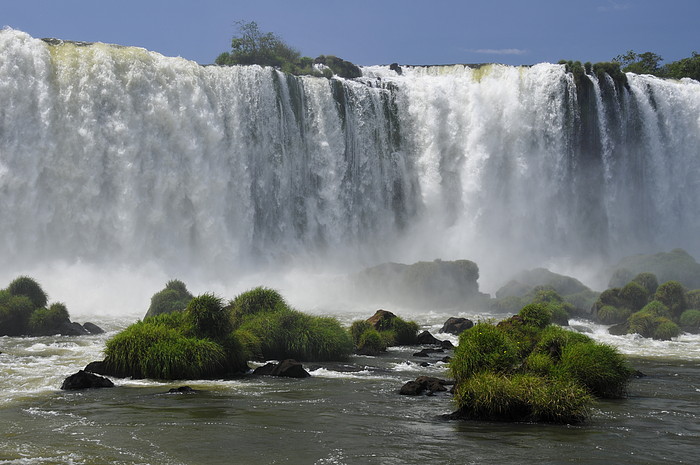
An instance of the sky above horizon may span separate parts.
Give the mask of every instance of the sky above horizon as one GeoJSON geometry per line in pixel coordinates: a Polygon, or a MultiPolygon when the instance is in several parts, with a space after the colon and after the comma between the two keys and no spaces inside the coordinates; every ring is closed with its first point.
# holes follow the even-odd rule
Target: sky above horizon
{"type": "Polygon", "coordinates": [[[359,0],[342,2],[310,0],[305,1],[275,0],[242,1],[208,0],[192,1],[170,0],[104,2],[84,0],[1,0],[0,27],[8,26],[25,32],[36,38],[53,37],[66,40],[113,43],[141,47],[169,56],[179,56],[205,64],[212,63],[221,52],[230,50],[231,37],[236,33],[235,21],[256,21],[263,32],[274,32],[304,55],[314,57],[323,54],[335,55],[361,65],[400,63],[416,65],[495,62],[515,65],[557,61],[561,59],[597,62],[606,61],[629,50],[658,53],[667,63],[691,55],[691,51],[700,51],[700,0],[598,0],[578,1],[556,0],[493,0],[486,2],[447,0],[420,1],[412,0],[359,0]]]}

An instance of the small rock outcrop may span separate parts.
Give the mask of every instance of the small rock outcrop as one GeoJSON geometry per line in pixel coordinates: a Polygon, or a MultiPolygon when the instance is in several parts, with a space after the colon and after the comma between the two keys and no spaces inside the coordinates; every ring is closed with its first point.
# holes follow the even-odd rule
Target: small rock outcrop
{"type": "Polygon", "coordinates": [[[173,388],[169,389],[168,394],[194,394],[198,392],[198,391],[194,389],[189,386],[181,386],[177,388],[173,388]]]}
{"type": "Polygon", "coordinates": [[[253,372],[254,375],[261,375],[296,378],[304,378],[312,376],[303,368],[303,365],[295,360],[291,359],[287,359],[276,364],[274,363],[267,363],[266,365],[256,368],[253,372]]]}
{"type": "Polygon", "coordinates": [[[423,331],[418,335],[416,340],[417,344],[441,345],[442,343],[443,342],[434,337],[431,333],[427,331],[423,331]]]}
{"type": "Polygon", "coordinates": [[[455,317],[451,317],[445,322],[443,326],[439,331],[439,333],[446,333],[456,335],[458,336],[462,332],[473,327],[474,323],[470,320],[466,318],[455,317]]]}
{"type": "Polygon", "coordinates": [[[80,371],[66,378],[61,386],[61,390],[77,390],[93,388],[115,387],[112,381],[104,377],[100,376],[81,370],[80,371]]]}
{"type": "Polygon", "coordinates": [[[450,386],[454,384],[454,382],[441,379],[435,377],[421,376],[414,381],[409,381],[400,389],[399,394],[416,396],[424,393],[427,395],[432,395],[436,392],[444,392],[449,390],[446,386],[450,386]]]}
{"type": "Polygon", "coordinates": [[[82,326],[86,331],[93,335],[102,334],[105,332],[104,330],[95,324],[90,322],[85,322],[82,326]]]}

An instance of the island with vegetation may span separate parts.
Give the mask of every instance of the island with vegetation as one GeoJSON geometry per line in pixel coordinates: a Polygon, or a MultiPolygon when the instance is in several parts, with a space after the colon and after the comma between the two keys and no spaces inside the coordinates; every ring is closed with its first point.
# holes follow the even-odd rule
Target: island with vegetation
{"type": "Polygon", "coordinates": [[[60,302],[49,303],[47,294],[36,280],[28,276],[20,276],[15,279],[4,289],[0,289],[0,336],[37,336],[66,335],[71,336],[103,333],[102,329],[92,323],[79,324],[71,321],[70,316],[65,304],[60,302]]]}

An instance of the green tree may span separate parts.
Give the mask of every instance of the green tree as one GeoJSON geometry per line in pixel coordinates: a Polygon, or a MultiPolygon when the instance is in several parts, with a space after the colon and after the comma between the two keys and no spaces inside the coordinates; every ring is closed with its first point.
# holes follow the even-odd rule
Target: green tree
{"type": "Polygon", "coordinates": [[[639,54],[631,50],[625,54],[619,55],[612,60],[621,64],[621,67],[624,72],[630,72],[638,74],[648,74],[657,75],[661,67],[659,62],[664,61],[662,57],[652,52],[646,52],[639,54]]]}
{"type": "Polygon", "coordinates": [[[285,67],[286,64],[298,62],[301,58],[300,52],[288,45],[277,35],[271,32],[262,32],[256,22],[236,21],[238,32],[232,39],[231,46],[231,52],[224,52],[214,61],[220,65],[246,65],[257,64],[263,66],[285,67]]]}

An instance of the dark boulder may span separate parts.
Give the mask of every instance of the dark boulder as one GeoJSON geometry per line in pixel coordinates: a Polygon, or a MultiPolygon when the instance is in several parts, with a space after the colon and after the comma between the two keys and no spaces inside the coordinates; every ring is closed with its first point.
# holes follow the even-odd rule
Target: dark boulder
{"type": "Polygon", "coordinates": [[[401,66],[397,63],[392,63],[389,68],[397,73],[398,75],[402,75],[402,70],[401,66]]]}
{"type": "Polygon", "coordinates": [[[72,322],[63,322],[57,329],[57,333],[66,336],[78,336],[90,334],[83,326],[78,323],[72,322]]]}
{"type": "Polygon", "coordinates": [[[465,330],[469,329],[475,325],[471,320],[464,318],[455,317],[451,317],[445,322],[443,326],[439,331],[439,333],[446,333],[456,335],[458,335],[465,330]]]}
{"type": "Polygon", "coordinates": [[[105,331],[101,328],[95,324],[90,322],[85,322],[82,326],[85,330],[91,334],[95,335],[99,334],[103,334],[105,331]]]}
{"type": "Polygon", "coordinates": [[[409,381],[400,389],[399,393],[402,395],[412,395],[414,396],[423,394],[424,392],[428,395],[432,395],[436,392],[444,392],[448,390],[446,386],[453,385],[454,382],[433,377],[421,376],[414,381],[409,381]]]}
{"type": "Polygon", "coordinates": [[[418,335],[416,341],[417,344],[430,344],[439,345],[443,342],[433,336],[430,332],[426,331],[424,331],[418,335]]]}
{"type": "Polygon", "coordinates": [[[194,389],[189,386],[181,386],[177,388],[173,388],[169,389],[168,394],[194,394],[198,392],[198,391],[194,389]]]}
{"type": "Polygon", "coordinates": [[[420,351],[416,353],[413,354],[414,357],[429,357],[431,353],[432,354],[437,353],[444,353],[444,349],[435,349],[425,348],[420,351]]]}
{"type": "Polygon", "coordinates": [[[61,387],[62,390],[76,390],[92,388],[97,388],[114,387],[113,382],[106,378],[80,370],[80,371],[66,378],[61,387]]]}
{"type": "Polygon", "coordinates": [[[302,364],[292,359],[288,359],[282,361],[277,364],[271,363],[267,363],[266,365],[256,368],[253,372],[254,375],[262,375],[297,378],[304,378],[312,376],[303,368],[302,364]]]}
{"type": "Polygon", "coordinates": [[[454,346],[451,341],[447,340],[443,340],[440,345],[442,349],[448,349],[446,350],[454,349],[454,346]]]}

